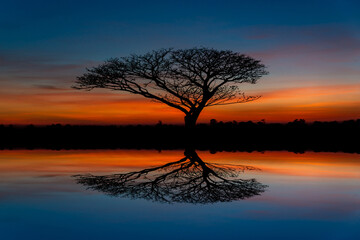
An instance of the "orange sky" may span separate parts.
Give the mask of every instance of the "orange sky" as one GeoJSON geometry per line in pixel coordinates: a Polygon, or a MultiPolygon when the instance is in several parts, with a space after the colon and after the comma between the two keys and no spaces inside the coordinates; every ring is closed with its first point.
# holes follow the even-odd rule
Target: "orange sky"
{"type": "MultiPolygon", "coordinates": [[[[5,87],[0,90],[0,124],[49,124],[53,123],[72,124],[155,124],[160,120],[164,123],[183,123],[183,113],[166,105],[150,101],[144,98],[112,91],[104,90],[82,91],[66,88],[42,89],[5,87]]],[[[263,87],[260,82],[257,86],[244,85],[249,95],[263,95],[260,99],[254,102],[225,106],[218,106],[205,109],[201,115],[199,121],[206,123],[213,118],[219,121],[259,121],[264,118],[267,122],[285,122],[302,118],[308,121],[343,120],[360,118],[360,83],[337,84],[327,85],[290,86],[282,88],[275,88],[268,84],[263,87]]]]}

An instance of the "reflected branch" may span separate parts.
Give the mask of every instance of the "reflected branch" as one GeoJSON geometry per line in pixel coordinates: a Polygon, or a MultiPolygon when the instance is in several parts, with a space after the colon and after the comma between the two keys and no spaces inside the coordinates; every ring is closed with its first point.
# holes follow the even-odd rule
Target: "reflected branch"
{"type": "Polygon", "coordinates": [[[242,179],[238,178],[239,174],[247,170],[260,170],[260,169],[248,166],[240,165],[224,165],[213,163],[207,163],[201,160],[194,150],[186,150],[185,157],[177,161],[168,163],[160,166],[139,171],[101,176],[97,176],[89,174],[74,176],[78,183],[88,187],[88,189],[96,190],[112,196],[117,196],[128,197],[134,199],[138,198],[167,203],[200,203],[202,204],[220,202],[228,202],[248,198],[263,193],[267,186],[260,183],[255,179],[242,179]]]}

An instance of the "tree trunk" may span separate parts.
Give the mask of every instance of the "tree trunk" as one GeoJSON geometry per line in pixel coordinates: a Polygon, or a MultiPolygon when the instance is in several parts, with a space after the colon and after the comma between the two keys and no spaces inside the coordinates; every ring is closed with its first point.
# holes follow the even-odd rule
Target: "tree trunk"
{"type": "Polygon", "coordinates": [[[187,129],[191,129],[195,128],[197,119],[198,117],[198,115],[186,115],[184,118],[185,122],[185,126],[187,129]]]}
{"type": "Polygon", "coordinates": [[[206,102],[200,104],[200,106],[189,113],[184,117],[185,122],[185,126],[187,129],[191,129],[195,128],[197,120],[200,114],[204,108],[206,102]]]}

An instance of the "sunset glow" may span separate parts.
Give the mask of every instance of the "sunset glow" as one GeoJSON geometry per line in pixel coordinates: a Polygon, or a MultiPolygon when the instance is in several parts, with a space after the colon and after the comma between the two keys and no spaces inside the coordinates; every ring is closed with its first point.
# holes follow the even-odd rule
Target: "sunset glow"
{"type": "Polygon", "coordinates": [[[158,49],[172,47],[176,48],[205,47],[230,50],[246,54],[262,61],[267,67],[269,75],[261,78],[256,85],[243,84],[239,87],[248,95],[262,95],[260,99],[250,103],[207,108],[200,116],[199,122],[208,123],[211,118],[220,121],[249,121],[286,122],[302,118],[308,121],[339,121],[360,118],[360,44],[358,8],[358,3],[341,3],[333,0],[325,4],[309,4],[282,3],[280,8],[265,1],[262,8],[252,3],[226,3],[213,2],[209,4],[191,3],[191,7],[184,2],[173,5],[166,2],[134,4],[113,2],[109,4],[51,3],[41,1],[35,7],[26,3],[6,2],[0,21],[3,36],[0,41],[0,124],[155,124],[159,121],[170,124],[183,124],[183,113],[167,106],[121,92],[101,90],[81,91],[72,89],[76,77],[84,73],[86,68],[95,66],[109,58],[127,56],[132,53],[141,54],[158,49]],[[112,9],[124,9],[121,15],[112,9]],[[137,8],[141,14],[127,9],[137,8]],[[239,16],[237,9],[245,9],[239,16]],[[252,12],[257,12],[257,18],[253,17],[252,12]]]}
{"type": "MultiPolygon", "coordinates": [[[[22,93],[12,92],[10,87],[0,90],[0,118],[2,124],[49,124],[53,123],[74,124],[154,124],[161,120],[165,123],[181,124],[184,116],[181,112],[165,105],[142,98],[110,91],[103,91],[81,92],[70,89],[40,91],[29,90],[22,93]]],[[[263,96],[254,102],[234,105],[213,107],[206,109],[200,117],[199,122],[208,123],[212,118],[221,121],[259,121],[264,119],[268,122],[286,122],[301,118],[311,121],[346,120],[360,118],[360,84],[322,86],[291,88],[279,90],[252,90],[251,94],[263,96]]]]}

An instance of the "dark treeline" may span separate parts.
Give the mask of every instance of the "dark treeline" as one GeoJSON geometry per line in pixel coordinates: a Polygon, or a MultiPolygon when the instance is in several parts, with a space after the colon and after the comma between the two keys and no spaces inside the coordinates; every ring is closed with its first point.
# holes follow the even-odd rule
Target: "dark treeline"
{"type": "Polygon", "coordinates": [[[209,124],[200,124],[190,130],[183,126],[159,124],[155,125],[103,126],[65,125],[55,124],[47,126],[30,126],[0,125],[0,149],[160,149],[179,149],[192,148],[213,151],[252,151],[285,150],[297,152],[311,151],[352,152],[360,153],[359,135],[360,137],[360,119],[341,122],[319,122],[307,123],[301,119],[286,124],[258,122],[218,122],[212,119],[209,124]]]}

